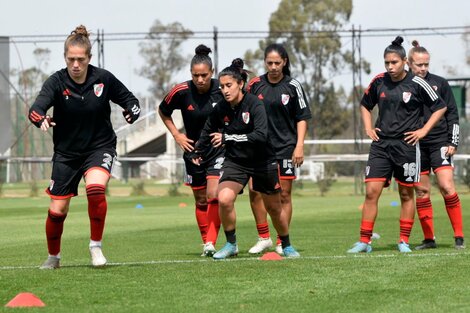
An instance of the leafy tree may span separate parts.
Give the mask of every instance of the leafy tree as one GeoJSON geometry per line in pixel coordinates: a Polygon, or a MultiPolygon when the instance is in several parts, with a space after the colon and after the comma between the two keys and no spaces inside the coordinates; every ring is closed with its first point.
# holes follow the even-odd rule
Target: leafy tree
{"type": "Polygon", "coordinates": [[[138,74],[151,80],[152,84],[149,90],[158,99],[162,99],[170,87],[175,83],[172,79],[178,71],[180,71],[187,63],[187,57],[182,55],[180,51],[182,43],[194,34],[189,29],[185,29],[182,24],[176,22],[166,25],[162,24],[159,20],[156,20],[150,29],[145,41],[139,44],[141,56],[145,59],[146,63],[138,72],[138,74]]]}
{"type": "MultiPolygon", "coordinates": [[[[248,51],[245,55],[246,63],[254,69],[260,69],[260,63],[263,59],[263,48],[273,42],[281,42],[288,50],[291,61],[293,76],[302,82],[307,96],[309,100],[314,118],[314,126],[309,128],[309,137],[326,138],[332,138],[341,134],[347,126],[350,116],[344,113],[346,109],[345,104],[340,102],[340,97],[335,90],[334,83],[329,81],[339,74],[345,67],[352,66],[352,53],[348,51],[344,52],[342,48],[340,29],[349,21],[352,10],[352,0],[281,0],[278,8],[271,16],[269,23],[270,32],[267,38],[259,43],[260,49],[256,51],[248,51]]],[[[361,60],[366,70],[368,69],[368,63],[361,60]]]]}

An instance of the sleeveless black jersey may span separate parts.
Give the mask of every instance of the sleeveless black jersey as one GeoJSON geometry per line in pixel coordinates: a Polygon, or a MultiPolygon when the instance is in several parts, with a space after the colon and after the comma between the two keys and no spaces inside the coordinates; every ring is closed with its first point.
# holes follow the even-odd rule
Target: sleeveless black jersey
{"type": "Polygon", "coordinates": [[[225,146],[225,158],[243,166],[252,167],[264,164],[274,160],[274,151],[271,146],[267,141],[268,131],[266,111],[264,105],[256,96],[246,93],[240,103],[232,109],[230,104],[225,99],[220,101],[215,107],[208,119],[205,125],[199,141],[196,147],[196,151],[204,151],[210,144],[211,137],[208,134],[215,132],[223,132],[223,143],[225,146]]]}
{"type": "Polygon", "coordinates": [[[268,138],[275,150],[277,159],[290,159],[297,143],[297,122],[310,119],[312,117],[309,105],[301,85],[298,81],[288,76],[284,76],[282,80],[277,83],[273,84],[268,81],[267,74],[253,78],[248,85],[247,91],[258,97],[265,105],[266,111],[268,118],[268,138]]]}
{"type": "Polygon", "coordinates": [[[423,126],[423,106],[427,106],[430,112],[434,112],[445,107],[445,103],[425,80],[408,72],[403,80],[394,83],[388,73],[383,73],[376,76],[372,81],[366,90],[361,101],[361,105],[370,111],[378,104],[379,110],[379,114],[375,126],[380,129],[377,133],[380,138],[392,138],[399,139],[403,138],[405,132],[417,130],[423,126]]]}
{"type": "Polygon", "coordinates": [[[89,65],[85,82],[81,84],[75,83],[70,77],[66,68],[58,71],[52,75],[45,81],[39,94],[29,111],[29,120],[39,128],[43,118],[48,110],[53,107],[53,119],[56,124],[53,128],[54,158],[73,159],[92,152],[103,147],[116,146],[116,135],[113,129],[110,118],[111,110],[110,101],[131,112],[140,111],[139,101],[114,75],[106,70],[89,65]]]}
{"type": "MultiPolygon", "coordinates": [[[[444,115],[428,134],[426,137],[421,140],[422,143],[427,144],[447,142],[450,145],[457,147],[459,143],[459,115],[457,106],[451,89],[446,79],[436,75],[428,73],[425,78],[425,79],[444,101],[447,106],[447,109],[444,115]]],[[[427,107],[424,107],[424,122],[428,121],[432,113],[427,107]]]]}

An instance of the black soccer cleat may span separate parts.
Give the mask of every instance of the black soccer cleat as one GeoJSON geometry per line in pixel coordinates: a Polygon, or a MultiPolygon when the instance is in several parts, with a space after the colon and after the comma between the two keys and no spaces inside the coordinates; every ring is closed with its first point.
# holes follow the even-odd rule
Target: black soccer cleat
{"type": "Polygon", "coordinates": [[[434,249],[438,247],[437,246],[435,240],[431,239],[426,239],[422,241],[422,244],[415,247],[415,250],[434,249]]]}
{"type": "Polygon", "coordinates": [[[455,237],[455,248],[458,249],[465,249],[464,240],[464,238],[462,237],[455,237]]]}

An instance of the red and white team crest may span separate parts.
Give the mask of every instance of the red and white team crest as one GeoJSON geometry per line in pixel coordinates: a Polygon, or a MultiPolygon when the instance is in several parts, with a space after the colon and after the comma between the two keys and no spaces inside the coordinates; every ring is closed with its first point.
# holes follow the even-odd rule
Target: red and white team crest
{"type": "Polygon", "coordinates": [[[403,92],[403,100],[406,104],[407,103],[410,101],[411,97],[411,92],[403,92]]]}
{"type": "Polygon", "coordinates": [[[250,120],[250,113],[248,112],[243,112],[242,115],[243,122],[246,124],[248,124],[250,120]]]}
{"type": "Polygon", "coordinates": [[[281,101],[283,105],[287,105],[290,99],[290,96],[286,94],[282,94],[281,97],[281,101]]]}
{"type": "Polygon", "coordinates": [[[92,87],[94,87],[94,92],[97,97],[100,97],[102,94],[104,88],[104,84],[102,83],[98,84],[96,84],[92,87]]]}

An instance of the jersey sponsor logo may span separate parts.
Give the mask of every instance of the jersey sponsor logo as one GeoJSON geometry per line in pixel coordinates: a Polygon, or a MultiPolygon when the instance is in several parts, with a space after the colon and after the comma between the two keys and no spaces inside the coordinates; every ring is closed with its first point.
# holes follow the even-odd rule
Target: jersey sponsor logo
{"type": "Polygon", "coordinates": [[[69,98],[70,95],[71,97],[71,93],[69,89],[65,89],[62,94],[63,94],[64,97],[65,95],[65,99],[68,100],[69,98]]]}
{"type": "Polygon", "coordinates": [[[403,92],[403,96],[402,97],[404,102],[407,103],[410,101],[411,97],[411,92],[403,92]]]}
{"type": "Polygon", "coordinates": [[[258,97],[258,99],[263,100],[264,98],[265,97],[261,94],[259,94],[258,97]]]}
{"type": "Polygon", "coordinates": [[[250,120],[250,113],[248,112],[243,112],[242,115],[242,119],[245,124],[248,124],[250,120]]]}
{"type": "Polygon", "coordinates": [[[380,98],[386,98],[386,96],[385,92],[383,92],[380,94],[380,98]]]}
{"type": "Polygon", "coordinates": [[[225,116],[223,120],[225,126],[229,125],[230,121],[229,117],[227,116],[225,116]]]}
{"type": "Polygon", "coordinates": [[[193,105],[191,104],[189,104],[187,108],[188,111],[194,111],[195,109],[193,105]]]}
{"type": "Polygon", "coordinates": [[[283,105],[287,105],[289,103],[290,97],[290,96],[286,94],[282,94],[281,97],[281,102],[283,105]]]}
{"type": "Polygon", "coordinates": [[[94,84],[93,89],[94,87],[94,92],[97,97],[100,97],[102,94],[104,88],[104,84],[102,83],[98,84],[94,84]]]}
{"type": "Polygon", "coordinates": [[[54,186],[54,182],[55,184],[54,180],[50,180],[49,189],[51,192],[53,188],[54,186]]]}

